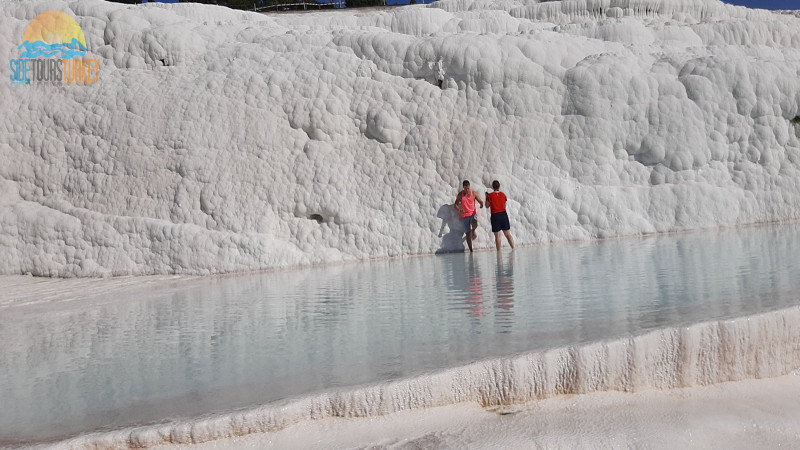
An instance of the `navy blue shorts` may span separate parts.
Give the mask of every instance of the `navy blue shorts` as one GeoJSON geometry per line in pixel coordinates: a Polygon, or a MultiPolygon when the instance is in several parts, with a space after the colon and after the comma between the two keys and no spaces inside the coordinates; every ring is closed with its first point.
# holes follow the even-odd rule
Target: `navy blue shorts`
{"type": "Polygon", "coordinates": [[[477,213],[467,217],[462,218],[462,222],[464,227],[464,233],[468,233],[472,232],[472,222],[475,221],[477,222],[477,213]]]}
{"type": "Polygon", "coordinates": [[[507,213],[504,211],[491,215],[491,220],[492,232],[498,232],[506,230],[510,230],[510,225],[507,213]]]}

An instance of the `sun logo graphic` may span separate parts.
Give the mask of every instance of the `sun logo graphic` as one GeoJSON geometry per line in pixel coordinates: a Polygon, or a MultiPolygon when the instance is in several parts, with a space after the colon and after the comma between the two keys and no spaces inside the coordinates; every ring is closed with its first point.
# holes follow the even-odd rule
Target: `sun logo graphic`
{"type": "Polygon", "coordinates": [[[98,79],[100,63],[99,59],[86,58],[87,48],[84,33],[73,17],[61,11],[51,10],[40,14],[32,20],[25,32],[22,43],[17,49],[21,51],[20,58],[10,60],[11,75],[10,79],[12,86],[27,86],[41,84],[71,86],[87,86],[95,84],[98,79]]]}

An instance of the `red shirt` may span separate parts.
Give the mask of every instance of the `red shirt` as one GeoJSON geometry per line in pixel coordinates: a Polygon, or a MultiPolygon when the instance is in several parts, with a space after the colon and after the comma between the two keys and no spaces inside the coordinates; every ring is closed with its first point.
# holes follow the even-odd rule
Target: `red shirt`
{"type": "Polygon", "coordinates": [[[494,214],[504,212],[506,204],[507,198],[503,192],[496,191],[491,193],[487,195],[487,201],[491,209],[491,213],[494,214]]]}

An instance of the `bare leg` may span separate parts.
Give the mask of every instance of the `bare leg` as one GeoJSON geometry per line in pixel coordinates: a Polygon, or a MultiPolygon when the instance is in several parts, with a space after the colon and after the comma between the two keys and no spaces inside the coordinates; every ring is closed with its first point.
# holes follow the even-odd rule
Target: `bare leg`
{"type": "Polygon", "coordinates": [[[472,223],[472,238],[473,240],[477,238],[477,234],[476,230],[478,226],[478,224],[477,220],[473,220],[472,223]]]}
{"type": "MultiPolygon", "coordinates": [[[[515,247],[513,238],[510,232],[510,230],[504,230],[503,232],[512,249],[515,247]]],[[[499,246],[500,238],[498,233],[497,240],[498,244],[498,248],[499,250],[499,246]]]]}
{"type": "Polygon", "coordinates": [[[466,239],[468,247],[470,252],[473,252],[472,240],[472,236],[473,232],[467,232],[466,235],[466,239]]]}
{"type": "Polygon", "coordinates": [[[499,252],[501,248],[501,235],[499,231],[498,232],[494,232],[496,247],[496,248],[499,252]]]}

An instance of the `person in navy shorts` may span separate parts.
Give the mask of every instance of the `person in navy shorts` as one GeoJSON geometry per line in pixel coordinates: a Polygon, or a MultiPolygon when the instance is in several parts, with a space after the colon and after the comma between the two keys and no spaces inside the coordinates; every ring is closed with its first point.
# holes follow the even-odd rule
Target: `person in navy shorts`
{"type": "Polygon", "coordinates": [[[487,194],[486,202],[490,208],[491,212],[491,221],[492,231],[495,236],[496,247],[498,251],[501,249],[501,241],[500,232],[502,231],[512,249],[514,248],[514,241],[510,231],[510,225],[506,209],[506,205],[507,199],[505,194],[500,191],[500,184],[498,180],[493,180],[492,185],[494,192],[487,194]]]}

